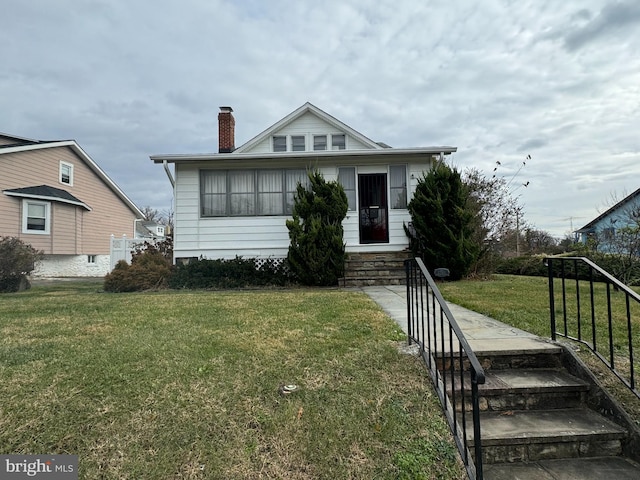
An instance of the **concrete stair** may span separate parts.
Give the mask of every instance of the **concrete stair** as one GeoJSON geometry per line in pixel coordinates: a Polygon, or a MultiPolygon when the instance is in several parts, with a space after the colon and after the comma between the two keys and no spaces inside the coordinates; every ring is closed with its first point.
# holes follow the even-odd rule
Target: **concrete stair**
{"type": "Polygon", "coordinates": [[[396,252],[378,252],[348,253],[347,259],[345,265],[345,277],[340,281],[340,285],[346,287],[356,287],[380,285],[402,285],[406,283],[406,276],[404,264],[405,260],[411,257],[411,253],[407,251],[400,251],[396,252]]]}
{"type": "MultiPolygon", "coordinates": [[[[602,480],[604,474],[611,479],[640,479],[640,465],[637,461],[640,455],[627,427],[618,423],[615,415],[608,418],[596,410],[603,410],[593,403],[595,385],[569,372],[576,364],[566,358],[567,352],[559,346],[556,350],[542,354],[538,352],[529,354],[525,351],[475,352],[486,372],[486,384],[479,386],[484,476],[488,480],[525,479],[546,480],[595,479],[602,480]]],[[[468,441],[473,445],[471,419],[467,414],[468,441]]],[[[470,395],[469,379],[465,377],[465,394],[470,395]]],[[[459,380],[452,388],[460,390],[459,380]]]]}

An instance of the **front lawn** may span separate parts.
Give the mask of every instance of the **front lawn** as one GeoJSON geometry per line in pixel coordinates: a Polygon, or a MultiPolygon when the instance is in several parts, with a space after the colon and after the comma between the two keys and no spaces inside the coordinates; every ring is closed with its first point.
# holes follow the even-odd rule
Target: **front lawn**
{"type": "Polygon", "coordinates": [[[29,454],[62,453],[79,455],[80,479],[250,479],[254,478],[319,479],[464,478],[464,472],[424,367],[415,357],[399,354],[397,346],[404,338],[393,322],[365,294],[335,290],[274,290],[233,292],[175,291],[133,294],[98,293],[99,283],[58,283],[0,296],[0,452],[29,454]],[[282,395],[282,385],[296,384],[297,390],[282,395]]]}

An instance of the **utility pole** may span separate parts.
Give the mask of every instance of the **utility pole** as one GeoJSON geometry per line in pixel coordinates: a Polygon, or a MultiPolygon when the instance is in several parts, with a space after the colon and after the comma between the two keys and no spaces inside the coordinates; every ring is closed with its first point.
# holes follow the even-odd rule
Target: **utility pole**
{"type": "Polygon", "coordinates": [[[520,255],[520,239],[519,218],[519,209],[516,208],[516,256],[519,257],[520,255]]]}

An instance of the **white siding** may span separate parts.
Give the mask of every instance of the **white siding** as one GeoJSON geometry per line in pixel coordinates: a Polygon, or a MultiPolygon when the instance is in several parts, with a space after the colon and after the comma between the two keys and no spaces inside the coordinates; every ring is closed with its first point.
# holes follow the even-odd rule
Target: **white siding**
{"type": "MultiPolygon", "coordinates": [[[[243,153],[267,153],[272,151],[271,141],[274,135],[295,136],[305,135],[306,151],[313,151],[313,135],[347,134],[346,143],[346,149],[352,150],[371,149],[371,147],[364,144],[352,136],[350,136],[345,132],[336,129],[336,128],[310,112],[307,112],[297,119],[281,129],[266,138],[243,153]]],[[[328,149],[332,149],[329,144],[328,149]]]]}
{"type": "MultiPolygon", "coordinates": [[[[246,258],[273,257],[286,257],[289,245],[288,230],[286,226],[286,216],[218,217],[199,218],[199,169],[212,168],[212,164],[200,163],[176,165],[174,250],[175,258],[189,257],[232,258],[239,256],[246,258]]],[[[359,244],[359,235],[358,212],[349,211],[343,223],[346,248],[349,252],[368,251],[398,251],[408,247],[408,241],[403,226],[411,220],[407,209],[397,210],[389,209],[389,243],[359,244]]],[[[337,165],[347,165],[356,167],[356,173],[387,173],[388,163],[380,159],[347,159],[336,157],[330,165],[321,166],[320,170],[326,180],[337,180],[337,165]]],[[[407,174],[409,182],[408,196],[410,201],[418,180],[429,166],[430,162],[408,164],[397,158],[396,163],[407,165],[407,174]]],[[[290,164],[284,164],[276,161],[267,164],[263,160],[244,165],[248,168],[280,168],[285,165],[289,168],[296,168],[290,164]]],[[[215,167],[222,168],[234,167],[234,164],[219,164],[215,167]]],[[[303,168],[307,165],[298,165],[303,168]]]]}

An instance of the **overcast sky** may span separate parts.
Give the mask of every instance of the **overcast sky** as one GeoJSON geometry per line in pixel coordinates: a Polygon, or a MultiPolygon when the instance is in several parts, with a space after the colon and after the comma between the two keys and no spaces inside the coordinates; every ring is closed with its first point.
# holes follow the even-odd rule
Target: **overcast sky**
{"type": "Polygon", "coordinates": [[[162,166],[153,164],[148,155],[168,153],[208,153],[217,151],[217,115],[219,105],[234,107],[237,147],[308,101],[372,139],[397,147],[448,145],[459,147],[450,160],[460,169],[475,167],[490,175],[499,160],[498,173],[508,179],[523,204],[528,222],[559,237],[581,226],[601,212],[613,193],[621,196],[640,188],[640,1],[562,0],[414,0],[179,0],[2,0],[0,38],[0,132],[36,139],[75,139],[137,205],[165,211],[171,209],[172,191],[162,166]],[[532,157],[514,178],[528,154],[532,157]]]}

